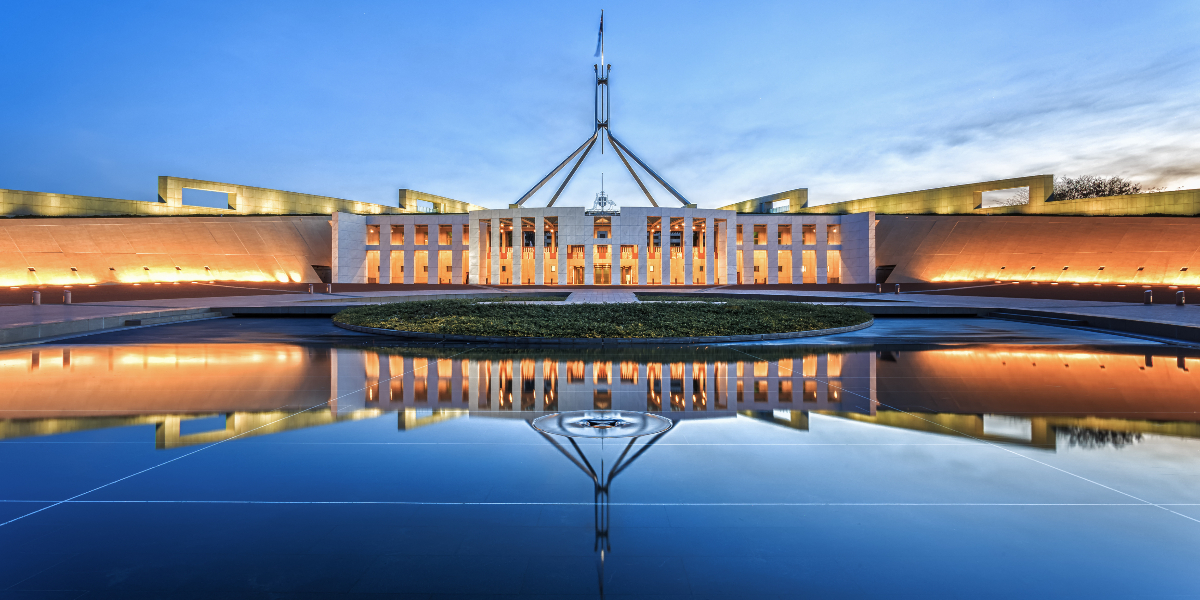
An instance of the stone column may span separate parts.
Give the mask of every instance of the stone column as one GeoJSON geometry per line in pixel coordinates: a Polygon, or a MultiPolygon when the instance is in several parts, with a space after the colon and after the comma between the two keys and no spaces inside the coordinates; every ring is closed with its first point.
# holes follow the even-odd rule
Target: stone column
{"type": "Polygon", "coordinates": [[[413,284],[415,281],[415,226],[411,222],[402,224],[404,232],[402,249],[403,251],[403,276],[402,280],[404,284],[413,284]]]}
{"type": "Polygon", "coordinates": [[[681,280],[681,285],[690,285],[694,283],[693,262],[693,231],[695,219],[687,216],[684,220],[682,240],[683,250],[683,276],[681,280]]]}
{"type": "Polygon", "coordinates": [[[661,219],[660,241],[663,245],[660,248],[660,256],[661,258],[659,266],[660,271],[660,280],[663,285],[671,285],[672,262],[670,241],[669,216],[663,215],[661,219]]]}
{"type": "Polygon", "coordinates": [[[727,223],[724,234],[725,242],[723,249],[725,253],[725,285],[734,284],[737,280],[736,228],[737,224],[736,216],[727,219],[727,223]]]}
{"type": "Polygon", "coordinates": [[[425,283],[436,284],[441,276],[439,261],[439,254],[438,233],[436,224],[431,224],[430,227],[429,243],[426,247],[428,255],[427,267],[429,272],[425,274],[425,283]]]}
{"type": "MultiPolygon", "coordinates": [[[[478,284],[482,282],[482,273],[480,269],[482,261],[481,253],[481,245],[479,219],[472,216],[469,220],[469,234],[470,242],[468,246],[469,254],[469,265],[468,269],[472,276],[470,281],[464,281],[464,283],[478,284]]],[[[474,385],[474,381],[472,381],[472,390],[474,385]]]]}
{"type": "Polygon", "coordinates": [[[595,248],[594,237],[593,239],[589,239],[584,247],[585,253],[585,268],[584,285],[594,285],[594,256],[595,248]]]}
{"type": "Polygon", "coordinates": [[[383,284],[391,284],[391,223],[388,221],[379,224],[380,229],[378,249],[379,253],[379,264],[378,283],[383,284]]]}
{"type": "Polygon", "coordinates": [[[802,243],[803,239],[803,223],[798,219],[792,221],[792,243],[790,247],[792,254],[792,280],[793,284],[799,284],[803,283],[803,251],[804,247],[802,243]]]}
{"type": "Polygon", "coordinates": [[[559,233],[559,246],[556,247],[557,261],[557,269],[556,278],[559,285],[566,285],[567,282],[565,270],[567,269],[567,246],[562,243],[562,222],[560,218],[559,233]]]}
{"type": "Polygon", "coordinates": [[[743,237],[742,252],[743,264],[742,268],[744,284],[754,284],[757,274],[753,271],[754,261],[754,252],[755,246],[753,242],[753,224],[747,223],[743,225],[743,237]]]}
{"type": "Polygon", "coordinates": [[[524,233],[522,227],[522,220],[518,211],[511,211],[515,214],[513,218],[512,278],[512,285],[524,285],[523,271],[524,239],[524,233]]]}
{"type": "MultiPolygon", "coordinates": [[[[534,270],[534,283],[539,286],[544,285],[545,263],[545,251],[544,232],[544,216],[537,216],[535,219],[535,227],[534,270]]],[[[539,396],[538,406],[541,406],[540,394],[539,396]]]]}
{"type": "Polygon", "coordinates": [[[462,225],[459,223],[452,223],[451,238],[451,259],[452,269],[450,283],[455,284],[465,283],[462,278],[463,271],[462,256],[463,245],[462,240],[462,225]]]}
{"type": "Polygon", "coordinates": [[[704,254],[705,258],[704,265],[704,281],[705,285],[714,285],[714,275],[718,267],[718,262],[715,257],[716,237],[715,223],[713,218],[705,218],[705,239],[704,254]]]}
{"type": "Polygon", "coordinates": [[[816,257],[816,284],[827,284],[828,264],[827,266],[828,251],[827,222],[823,220],[817,224],[816,231],[816,243],[815,247],[816,257]]]}
{"type": "Polygon", "coordinates": [[[499,212],[496,212],[491,220],[491,272],[490,279],[491,285],[498,285],[500,281],[500,241],[501,237],[499,212]]]}
{"type": "Polygon", "coordinates": [[[637,261],[638,285],[646,285],[647,279],[647,273],[648,255],[651,248],[650,244],[652,240],[648,238],[647,226],[645,217],[641,217],[640,231],[636,246],[638,250],[637,255],[638,259],[637,261]]]}
{"type": "Polygon", "coordinates": [[[778,223],[768,223],[767,230],[767,244],[766,248],[767,254],[767,284],[778,285],[778,252],[779,248],[778,241],[778,223]]]}

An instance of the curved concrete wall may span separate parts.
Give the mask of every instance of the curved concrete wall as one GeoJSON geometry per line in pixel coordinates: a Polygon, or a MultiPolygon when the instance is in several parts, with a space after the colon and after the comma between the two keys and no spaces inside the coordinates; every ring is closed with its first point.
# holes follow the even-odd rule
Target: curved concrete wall
{"type": "Polygon", "coordinates": [[[286,281],[315,283],[321,281],[312,265],[331,266],[332,237],[329,217],[205,217],[18,219],[0,221],[0,285],[13,286],[225,280],[232,281],[286,281]]]}
{"type": "Polygon", "coordinates": [[[879,215],[876,231],[876,265],[896,265],[887,283],[996,280],[1019,281],[1200,285],[1200,219],[1167,217],[1092,217],[879,215]]]}

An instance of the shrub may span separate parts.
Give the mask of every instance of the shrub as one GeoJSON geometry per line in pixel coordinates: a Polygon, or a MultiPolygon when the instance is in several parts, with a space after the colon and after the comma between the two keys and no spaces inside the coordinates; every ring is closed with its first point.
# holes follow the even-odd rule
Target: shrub
{"type": "Polygon", "coordinates": [[[555,305],[498,303],[491,304],[473,300],[439,300],[407,302],[349,308],[332,317],[335,322],[353,325],[416,332],[481,336],[581,338],[638,338],[724,336],[790,332],[850,326],[870,320],[870,315],[859,308],[773,301],[731,300],[724,302],[670,302],[555,305]]]}

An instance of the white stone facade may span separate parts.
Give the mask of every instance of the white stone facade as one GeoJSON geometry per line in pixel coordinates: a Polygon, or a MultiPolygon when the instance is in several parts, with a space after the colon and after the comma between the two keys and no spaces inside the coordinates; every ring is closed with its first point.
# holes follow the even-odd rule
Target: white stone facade
{"type": "Polygon", "coordinates": [[[587,215],[582,207],[483,209],[464,214],[382,215],[333,215],[333,282],[338,283],[397,283],[521,285],[698,285],[808,283],[875,283],[874,212],[845,215],[779,214],[739,214],[731,210],[626,206],[618,215],[587,215]]]}

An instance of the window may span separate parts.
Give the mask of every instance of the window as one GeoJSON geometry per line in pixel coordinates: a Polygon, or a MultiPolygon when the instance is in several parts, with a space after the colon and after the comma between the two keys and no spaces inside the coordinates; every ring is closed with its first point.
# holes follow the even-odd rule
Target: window
{"type": "Polygon", "coordinates": [[[465,245],[469,245],[470,241],[470,225],[462,225],[462,243],[465,245]]]}
{"type": "Polygon", "coordinates": [[[380,225],[367,225],[367,232],[366,241],[367,245],[375,245],[379,244],[380,230],[380,225]]]}
{"type": "Polygon", "coordinates": [[[791,225],[778,225],[777,232],[777,243],[780,245],[792,245],[791,229],[791,225]]]}
{"type": "Polygon", "coordinates": [[[452,237],[453,225],[439,225],[439,230],[438,245],[452,245],[452,237]]]}
{"type": "Polygon", "coordinates": [[[753,225],[753,241],[754,245],[767,245],[767,224],[753,225]]]}
{"type": "Polygon", "coordinates": [[[404,245],[404,225],[391,225],[391,245],[404,245]]]}
{"type": "Polygon", "coordinates": [[[429,225],[416,225],[416,234],[415,245],[427,245],[429,242],[429,225]]]}
{"type": "Polygon", "coordinates": [[[802,225],[802,244],[807,245],[816,245],[816,224],[813,225],[802,225]]]}
{"type": "Polygon", "coordinates": [[[842,242],[840,234],[840,225],[827,225],[827,243],[831,245],[840,245],[842,242]]]}

